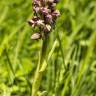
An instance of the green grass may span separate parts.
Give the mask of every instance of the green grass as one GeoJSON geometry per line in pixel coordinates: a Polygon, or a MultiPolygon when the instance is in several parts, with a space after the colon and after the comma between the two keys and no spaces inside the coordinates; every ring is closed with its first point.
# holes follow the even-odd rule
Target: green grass
{"type": "MultiPolygon", "coordinates": [[[[46,67],[45,71],[44,72],[42,80],[40,83],[40,88],[38,93],[39,95],[37,96],[96,96],[96,0],[60,0],[59,5],[58,3],[57,9],[59,9],[61,13],[61,15],[57,20],[55,29],[51,32],[50,36],[50,40],[48,41],[47,60],[47,67],[45,66],[40,70],[42,71],[46,67]]],[[[35,71],[37,66],[40,48],[41,48],[41,41],[35,41],[30,39],[31,36],[34,31],[27,23],[28,20],[33,16],[32,7],[32,0],[0,0],[0,96],[31,96],[32,85],[35,71]]]]}

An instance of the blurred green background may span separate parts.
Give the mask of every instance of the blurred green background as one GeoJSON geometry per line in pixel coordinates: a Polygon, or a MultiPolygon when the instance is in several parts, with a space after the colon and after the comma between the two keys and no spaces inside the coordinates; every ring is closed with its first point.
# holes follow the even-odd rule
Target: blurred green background
{"type": "MultiPolygon", "coordinates": [[[[48,61],[48,65],[45,72],[44,73],[43,79],[41,83],[40,89],[39,96],[96,96],[96,0],[60,0],[59,5],[58,3],[57,8],[58,10],[59,8],[61,15],[58,19],[56,24],[56,28],[51,32],[50,37],[48,48],[49,52],[54,47],[54,43],[55,41],[56,45],[53,53],[50,60],[48,61]]],[[[38,55],[40,48],[40,41],[34,41],[30,39],[31,36],[34,31],[33,30],[27,23],[27,21],[31,18],[33,14],[32,9],[32,0],[0,0],[0,96],[30,96],[31,92],[32,83],[34,74],[38,60],[38,55]]]]}

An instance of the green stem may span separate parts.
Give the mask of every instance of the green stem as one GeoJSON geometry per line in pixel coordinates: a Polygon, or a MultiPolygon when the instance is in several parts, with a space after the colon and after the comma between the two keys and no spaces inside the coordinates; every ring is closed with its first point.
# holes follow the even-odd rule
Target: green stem
{"type": "Polygon", "coordinates": [[[46,54],[48,43],[48,37],[44,36],[46,37],[42,40],[42,45],[39,57],[39,60],[35,74],[32,87],[32,95],[30,96],[37,96],[37,95],[40,85],[42,79],[43,73],[45,71],[40,71],[40,70],[44,63],[44,61],[46,58],[46,54]]]}
{"type": "Polygon", "coordinates": [[[60,48],[62,57],[65,70],[66,70],[66,67],[64,59],[65,59],[63,49],[61,42],[62,42],[60,39],[60,37],[57,31],[57,38],[60,45],[60,48]]]}

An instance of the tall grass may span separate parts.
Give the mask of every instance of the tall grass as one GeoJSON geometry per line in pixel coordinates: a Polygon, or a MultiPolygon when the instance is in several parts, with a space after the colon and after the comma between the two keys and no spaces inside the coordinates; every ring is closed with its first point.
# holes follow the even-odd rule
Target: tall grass
{"type": "MultiPolygon", "coordinates": [[[[45,71],[43,73],[41,83],[39,79],[35,82],[40,83],[40,87],[38,92],[38,96],[95,96],[96,94],[96,0],[60,0],[60,2],[57,6],[57,9],[59,9],[61,13],[61,15],[57,20],[55,29],[51,32],[50,37],[48,41],[48,49],[46,55],[46,61],[44,61],[44,65],[46,65],[41,68],[41,71],[45,71]]],[[[39,51],[41,47],[41,41],[34,41],[30,39],[31,34],[33,33],[33,29],[28,26],[27,21],[34,14],[29,14],[33,12],[32,11],[31,0],[0,0],[0,96],[31,96],[33,80],[35,71],[38,63],[39,51]]]]}

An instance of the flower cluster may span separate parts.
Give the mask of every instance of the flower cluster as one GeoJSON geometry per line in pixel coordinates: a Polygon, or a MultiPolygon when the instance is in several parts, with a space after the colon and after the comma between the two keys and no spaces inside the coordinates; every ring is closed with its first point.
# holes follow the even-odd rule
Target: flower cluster
{"type": "Polygon", "coordinates": [[[31,38],[34,39],[39,39],[44,37],[44,34],[49,34],[56,21],[57,18],[60,14],[60,12],[55,8],[57,3],[58,3],[59,0],[33,0],[33,7],[34,15],[35,15],[32,19],[28,21],[29,25],[33,27],[34,28],[38,27],[40,32],[34,33],[31,38]]]}

